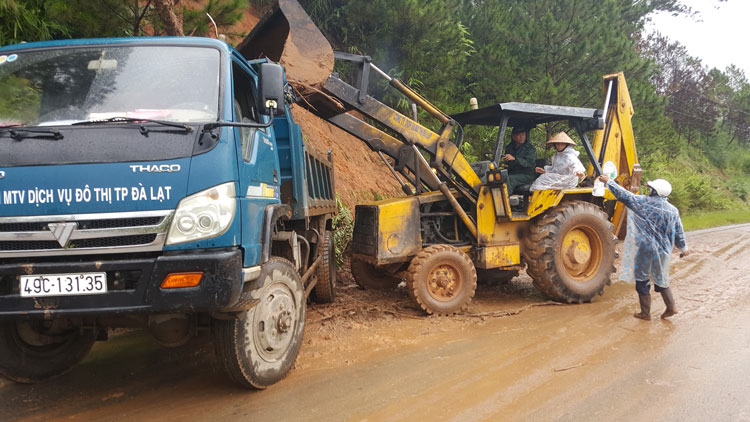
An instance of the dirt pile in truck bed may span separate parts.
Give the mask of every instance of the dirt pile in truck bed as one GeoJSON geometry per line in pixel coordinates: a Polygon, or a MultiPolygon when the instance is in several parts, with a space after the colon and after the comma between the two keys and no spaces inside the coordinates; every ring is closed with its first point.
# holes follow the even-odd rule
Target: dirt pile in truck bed
{"type": "Polygon", "coordinates": [[[401,195],[400,187],[379,156],[368,148],[364,142],[306,110],[296,105],[293,109],[293,115],[296,122],[300,124],[307,141],[307,145],[322,153],[332,152],[335,170],[335,189],[343,202],[353,209],[355,204],[373,200],[376,194],[385,197],[401,195]]]}

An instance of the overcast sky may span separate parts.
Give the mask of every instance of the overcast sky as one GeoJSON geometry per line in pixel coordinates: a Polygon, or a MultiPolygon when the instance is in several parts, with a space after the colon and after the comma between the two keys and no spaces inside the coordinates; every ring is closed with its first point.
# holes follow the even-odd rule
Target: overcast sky
{"type": "Polygon", "coordinates": [[[746,46],[750,39],[750,0],[729,0],[723,3],[716,0],[684,0],[681,2],[700,12],[699,16],[695,18],[683,17],[674,17],[664,13],[653,15],[652,21],[647,28],[651,30],[656,29],[674,41],[678,41],[686,47],[691,55],[700,58],[704,65],[724,70],[729,64],[734,64],[744,70],[745,74],[750,78],[750,49],[746,46]]]}

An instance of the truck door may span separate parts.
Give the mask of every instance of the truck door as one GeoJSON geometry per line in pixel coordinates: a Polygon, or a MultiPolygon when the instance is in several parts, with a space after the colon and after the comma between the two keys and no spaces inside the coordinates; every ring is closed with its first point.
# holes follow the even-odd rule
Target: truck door
{"type": "MultiPolygon", "coordinates": [[[[245,249],[245,266],[255,265],[260,261],[261,246],[260,241],[262,229],[263,210],[267,204],[279,202],[279,163],[276,145],[273,135],[273,127],[264,129],[248,128],[233,128],[237,152],[239,173],[239,190],[237,195],[240,199],[240,206],[242,222],[242,244],[245,249]]],[[[265,122],[269,117],[259,115],[257,110],[255,78],[247,67],[237,61],[233,61],[232,67],[233,79],[233,117],[236,122],[265,122]]]]}

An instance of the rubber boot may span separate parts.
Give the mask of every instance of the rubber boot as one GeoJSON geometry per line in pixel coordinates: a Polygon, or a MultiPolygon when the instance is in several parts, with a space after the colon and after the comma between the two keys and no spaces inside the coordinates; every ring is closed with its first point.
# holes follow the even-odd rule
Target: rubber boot
{"type": "Polygon", "coordinates": [[[666,306],[666,310],[662,313],[661,318],[664,319],[668,318],[676,314],[677,312],[674,299],[672,292],[670,288],[666,288],[661,291],[662,298],[666,306]]]}
{"type": "Polygon", "coordinates": [[[634,317],[644,320],[651,320],[650,310],[651,306],[651,295],[640,295],[639,293],[640,312],[634,313],[634,317]]]}

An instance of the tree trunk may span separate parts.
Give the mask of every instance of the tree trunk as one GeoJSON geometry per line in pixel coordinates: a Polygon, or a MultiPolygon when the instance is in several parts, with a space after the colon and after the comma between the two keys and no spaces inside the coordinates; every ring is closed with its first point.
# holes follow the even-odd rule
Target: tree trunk
{"type": "Polygon", "coordinates": [[[153,0],[154,6],[164,26],[167,35],[174,36],[184,36],[183,25],[183,12],[181,0],[153,0]]]}
{"type": "Polygon", "coordinates": [[[141,32],[141,23],[143,19],[148,11],[152,0],[148,0],[141,11],[140,4],[141,0],[134,0],[134,17],[135,17],[133,29],[133,36],[140,36],[141,32]]]}

